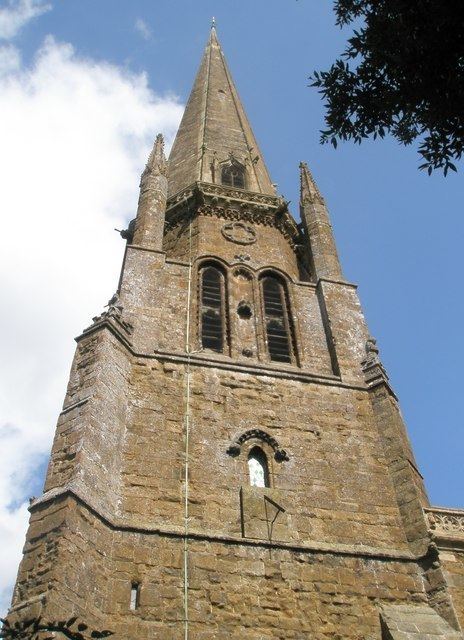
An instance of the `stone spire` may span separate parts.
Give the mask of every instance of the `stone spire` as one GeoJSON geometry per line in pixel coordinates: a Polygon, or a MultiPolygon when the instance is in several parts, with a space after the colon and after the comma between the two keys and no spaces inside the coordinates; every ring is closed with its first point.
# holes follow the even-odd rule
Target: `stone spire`
{"type": "Polygon", "coordinates": [[[213,183],[220,183],[221,163],[236,162],[245,167],[246,185],[247,190],[271,195],[275,195],[275,191],[226,63],[213,23],[208,41],[169,159],[169,192],[170,196],[198,181],[213,183]]]}
{"type": "Polygon", "coordinates": [[[167,163],[164,153],[164,140],[162,135],[158,134],[141,178],[139,200],[133,240],[133,244],[162,251],[163,234],[167,194],[167,163]]]}
{"type": "Polygon", "coordinates": [[[320,193],[316,184],[306,163],[301,162],[300,167],[300,178],[301,182],[300,197],[300,210],[302,223],[309,241],[314,271],[317,278],[321,277],[338,280],[343,278],[341,268],[327,208],[324,200],[320,193]]]}

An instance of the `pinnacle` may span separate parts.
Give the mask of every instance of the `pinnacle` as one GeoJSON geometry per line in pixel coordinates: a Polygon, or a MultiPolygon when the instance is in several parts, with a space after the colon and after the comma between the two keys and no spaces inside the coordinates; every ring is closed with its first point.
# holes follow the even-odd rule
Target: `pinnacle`
{"type": "Polygon", "coordinates": [[[148,175],[146,174],[156,173],[164,175],[166,172],[167,163],[166,158],[164,152],[164,138],[162,134],[158,133],[155,140],[154,145],[151,151],[144,171],[143,176],[148,175]]]}
{"type": "Polygon", "coordinates": [[[311,202],[319,202],[323,204],[324,200],[310,171],[308,166],[306,162],[300,162],[300,174],[301,188],[300,197],[302,204],[305,200],[309,200],[311,202]]]}

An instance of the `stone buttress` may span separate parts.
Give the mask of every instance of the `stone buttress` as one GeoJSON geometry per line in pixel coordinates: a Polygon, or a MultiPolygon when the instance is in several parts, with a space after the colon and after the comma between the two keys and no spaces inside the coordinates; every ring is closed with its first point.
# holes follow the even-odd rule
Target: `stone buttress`
{"type": "Polygon", "coordinates": [[[301,165],[301,225],[294,220],[283,197],[276,193],[213,29],[167,164],[159,135],[142,176],[137,215],[123,234],[127,243],[119,287],[105,309],[79,337],[63,409],[59,418],[43,495],[31,502],[31,518],[10,613],[12,619],[40,614],[51,619],[78,616],[94,627],[113,630],[116,638],[201,640],[380,639],[459,638],[464,620],[464,513],[430,507],[393,390],[363,316],[356,289],[342,274],[327,208],[306,164],[301,165]]]}

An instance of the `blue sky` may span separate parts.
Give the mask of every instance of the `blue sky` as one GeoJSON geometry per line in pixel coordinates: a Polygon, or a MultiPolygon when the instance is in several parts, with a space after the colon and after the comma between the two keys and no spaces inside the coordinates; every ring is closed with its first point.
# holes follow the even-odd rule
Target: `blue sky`
{"type": "Polygon", "coordinates": [[[7,89],[0,111],[10,147],[4,146],[3,163],[12,181],[36,171],[37,185],[22,192],[22,181],[7,200],[0,198],[9,242],[20,234],[21,250],[12,250],[2,265],[7,273],[5,301],[14,312],[1,322],[9,337],[7,358],[3,360],[3,381],[16,389],[5,393],[5,415],[0,417],[0,439],[4,445],[22,452],[0,488],[0,499],[12,524],[8,534],[21,539],[26,520],[25,497],[41,491],[42,478],[74,348],[73,339],[100,309],[115,289],[123,246],[112,229],[134,216],[139,176],[150,142],[161,129],[171,141],[203,51],[213,14],[216,18],[218,35],[272,177],[298,215],[298,161],[307,161],[328,204],[346,277],[357,284],[368,323],[400,401],[418,462],[433,504],[463,507],[463,410],[459,362],[463,359],[462,318],[463,163],[457,175],[428,175],[417,170],[419,159],[414,148],[407,149],[390,140],[342,145],[336,150],[319,144],[319,129],[323,127],[323,108],[317,91],[308,87],[308,75],[315,69],[325,69],[341,51],[348,32],[337,29],[331,3],[308,0],[199,1],[99,0],[13,0],[0,3],[0,64],[7,89]],[[23,21],[7,22],[14,11],[23,21]],[[14,404],[33,409],[16,412],[14,404]]]}

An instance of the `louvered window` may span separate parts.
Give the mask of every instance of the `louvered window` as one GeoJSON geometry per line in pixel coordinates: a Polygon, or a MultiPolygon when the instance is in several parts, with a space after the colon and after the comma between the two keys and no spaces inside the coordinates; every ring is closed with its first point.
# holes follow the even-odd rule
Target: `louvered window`
{"type": "Polygon", "coordinates": [[[235,187],[245,189],[245,171],[243,167],[236,163],[232,163],[223,166],[221,174],[221,180],[222,184],[235,187]]]}
{"type": "Polygon", "coordinates": [[[268,276],[263,279],[262,283],[262,287],[264,303],[264,311],[268,350],[270,359],[277,362],[292,363],[292,350],[290,336],[290,330],[287,309],[285,289],[281,282],[276,277],[268,276]]]}
{"type": "Polygon", "coordinates": [[[222,353],[224,349],[224,328],[225,324],[224,311],[225,302],[224,281],[224,276],[216,267],[209,266],[202,269],[201,274],[201,343],[203,348],[210,349],[217,352],[222,353]]]}

